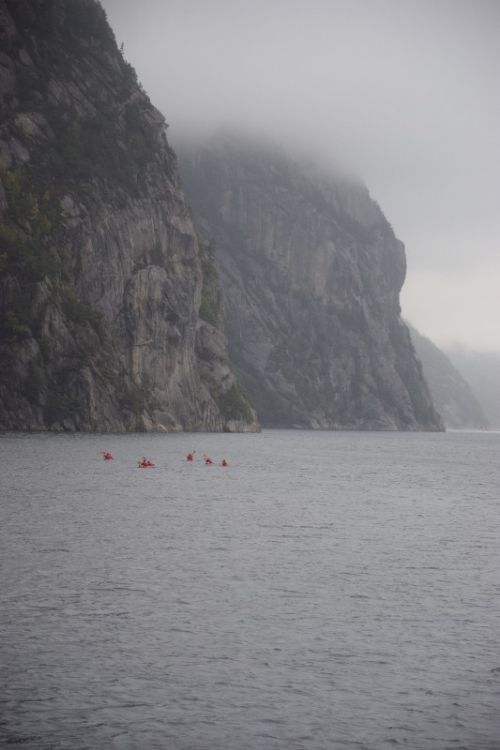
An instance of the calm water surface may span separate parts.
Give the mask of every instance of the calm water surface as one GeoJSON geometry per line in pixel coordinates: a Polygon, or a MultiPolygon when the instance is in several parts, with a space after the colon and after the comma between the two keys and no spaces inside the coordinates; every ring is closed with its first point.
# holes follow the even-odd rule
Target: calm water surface
{"type": "Polygon", "coordinates": [[[169,750],[379,750],[386,748],[497,750],[500,746],[500,500],[500,433],[403,434],[270,431],[259,435],[150,435],[100,436],[0,435],[0,557],[2,569],[0,604],[0,745],[42,750],[165,748],[169,750]],[[229,469],[184,461],[184,455],[193,448],[230,461],[229,469]],[[137,470],[135,461],[144,454],[158,463],[154,470],[137,470]],[[116,461],[104,462],[97,453],[102,449],[112,450],[116,461]]]}

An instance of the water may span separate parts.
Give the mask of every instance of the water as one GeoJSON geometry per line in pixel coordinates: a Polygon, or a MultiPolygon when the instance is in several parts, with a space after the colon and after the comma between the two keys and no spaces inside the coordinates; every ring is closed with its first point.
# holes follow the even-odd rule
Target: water
{"type": "Polygon", "coordinates": [[[389,748],[494,750],[500,748],[499,543],[500,433],[403,434],[270,431],[259,435],[146,435],[104,436],[5,435],[0,437],[1,474],[0,543],[2,578],[0,609],[1,688],[0,693],[0,745],[40,750],[162,748],[170,750],[378,750],[389,748]],[[229,461],[227,469],[182,460],[193,447],[229,461]],[[142,454],[156,460],[156,469],[140,470],[134,466],[142,454]],[[97,453],[109,448],[117,460],[104,463],[97,453]]]}

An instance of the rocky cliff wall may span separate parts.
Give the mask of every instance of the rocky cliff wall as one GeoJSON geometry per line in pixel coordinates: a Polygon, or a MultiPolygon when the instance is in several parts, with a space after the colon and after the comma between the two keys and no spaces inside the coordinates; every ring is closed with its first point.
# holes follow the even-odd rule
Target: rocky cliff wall
{"type": "Polygon", "coordinates": [[[128,430],[133,429],[237,430],[257,429],[255,416],[229,365],[225,337],[216,313],[210,321],[200,316],[205,273],[211,274],[211,259],[199,244],[179,181],[175,156],[166,139],[166,123],[137,82],[135,72],[118,49],[101,6],[93,0],[0,0],[0,316],[0,429],[128,430]]]}
{"type": "Polygon", "coordinates": [[[200,232],[214,246],[222,282],[231,357],[264,425],[344,429],[442,430],[442,422],[434,407],[407,329],[400,317],[399,294],[406,272],[404,248],[364,186],[353,180],[320,175],[318,171],[295,163],[273,149],[224,134],[204,144],[180,149],[181,176],[200,232]]]}
{"type": "Polygon", "coordinates": [[[478,401],[491,429],[500,430],[500,351],[475,351],[459,345],[455,345],[446,349],[445,354],[470,385],[473,392],[478,401]]]}
{"type": "Polygon", "coordinates": [[[488,422],[480,404],[471,388],[460,372],[455,368],[447,355],[431,341],[420,333],[413,327],[409,326],[411,337],[417,355],[423,367],[423,371],[435,405],[442,417],[446,427],[457,429],[488,429],[488,422]]]}

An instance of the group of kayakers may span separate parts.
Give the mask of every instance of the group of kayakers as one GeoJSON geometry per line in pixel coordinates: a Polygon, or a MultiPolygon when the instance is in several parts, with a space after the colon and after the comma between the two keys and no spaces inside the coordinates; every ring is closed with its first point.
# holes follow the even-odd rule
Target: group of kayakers
{"type": "MultiPolygon", "coordinates": [[[[151,468],[155,467],[155,464],[147,458],[143,456],[137,463],[137,468],[151,468]]],[[[108,451],[99,451],[105,461],[109,461],[114,460],[113,455],[108,451]]],[[[205,453],[203,455],[203,461],[205,465],[214,465],[214,461],[205,453]]],[[[194,462],[196,451],[194,450],[186,455],[186,460],[189,462],[194,462]]],[[[229,465],[225,458],[223,458],[220,464],[221,467],[228,467],[229,465]]]]}
{"type": "MultiPolygon", "coordinates": [[[[203,461],[205,465],[213,465],[214,461],[205,453],[203,455],[203,461]]],[[[194,462],[195,458],[196,451],[194,450],[186,455],[186,460],[189,462],[194,462]]],[[[220,466],[225,467],[230,466],[224,457],[221,462],[220,466]]]]}

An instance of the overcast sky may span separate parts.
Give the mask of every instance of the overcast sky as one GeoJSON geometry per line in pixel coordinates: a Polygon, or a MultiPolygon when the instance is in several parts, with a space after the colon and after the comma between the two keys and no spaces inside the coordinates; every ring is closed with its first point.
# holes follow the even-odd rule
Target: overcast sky
{"type": "Polygon", "coordinates": [[[172,143],[187,130],[212,129],[229,123],[264,132],[290,149],[311,147],[324,162],[340,161],[361,176],[407,248],[408,273],[401,297],[404,317],[437,343],[461,342],[478,349],[500,349],[500,0],[140,0],[102,0],[112,27],[152,100],[168,120],[172,143]]]}

